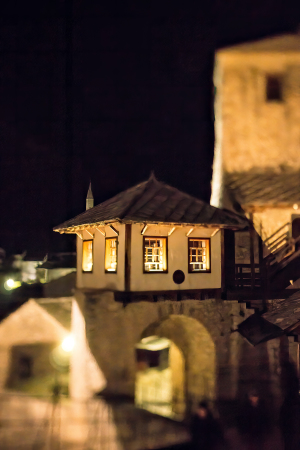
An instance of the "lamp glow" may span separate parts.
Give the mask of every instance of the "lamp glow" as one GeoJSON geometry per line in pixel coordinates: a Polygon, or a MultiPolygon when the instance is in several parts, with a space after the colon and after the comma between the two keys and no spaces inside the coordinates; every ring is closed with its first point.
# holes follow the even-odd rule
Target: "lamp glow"
{"type": "Polygon", "coordinates": [[[69,335],[63,341],[61,345],[62,349],[66,352],[71,352],[73,350],[74,346],[74,340],[73,336],[69,335]]]}
{"type": "Polygon", "coordinates": [[[11,279],[7,279],[4,284],[4,288],[7,290],[11,290],[15,288],[15,282],[14,280],[10,278],[11,279]]]}
{"type": "Polygon", "coordinates": [[[13,288],[14,286],[14,280],[12,279],[8,279],[6,282],[6,283],[9,288],[13,288]]]}

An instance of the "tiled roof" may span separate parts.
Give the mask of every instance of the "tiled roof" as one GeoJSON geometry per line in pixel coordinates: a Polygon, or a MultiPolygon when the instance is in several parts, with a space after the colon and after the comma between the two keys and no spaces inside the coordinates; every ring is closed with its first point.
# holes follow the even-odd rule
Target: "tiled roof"
{"type": "Polygon", "coordinates": [[[273,52],[300,52],[300,34],[285,34],[271,37],[264,38],[259,40],[242,43],[221,49],[220,51],[225,53],[232,52],[273,52]]]}
{"type": "Polygon", "coordinates": [[[248,220],[233,213],[221,210],[164,183],[157,181],[153,174],[148,180],[122,192],[110,199],[92,208],[54,228],[55,231],[60,231],[77,226],[99,224],[106,222],[119,221],[130,223],[133,222],[142,223],[144,222],[157,223],[200,224],[245,228],[248,224],[248,220]]]}
{"type": "Polygon", "coordinates": [[[300,204],[300,171],[294,171],[290,169],[283,170],[279,172],[269,169],[262,172],[256,170],[252,170],[245,172],[238,172],[226,173],[224,179],[224,185],[227,192],[227,196],[236,200],[241,206],[250,205],[276,205],[280,204],[290,206],[296,203],[300,204]]]}
{"type": "Polygon", "coordinates": [[[256,345],[262,342],[265,342],[280,336],[286,332],[290,332],[292,328],[295,333],[299,335],[300,329],[299,330],[300,318],[300,291],[298,291],[287,299],[274,301],[274,304],[272,310],[265,313],[261,316],[256,313],[250,316],[238,325],[238,330],[242,336],[244,336],[252,345],[256,345]]]}
{"type": "Polygon", "coordinates": [[[273,310],[266,313],[261,316],[269,322],[279,327],[284,331],[291,327],[300,322],[300,290],[287,299],[279,301],[278,300],[273,309],[273,310]]]}

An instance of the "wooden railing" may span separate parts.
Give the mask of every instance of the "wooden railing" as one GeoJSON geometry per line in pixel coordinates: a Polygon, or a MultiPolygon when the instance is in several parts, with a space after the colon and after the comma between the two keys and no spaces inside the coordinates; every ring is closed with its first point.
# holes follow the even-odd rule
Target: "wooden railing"
{"type": "Polygon", "coordinates": [[[263,260],[268,268],[268,272],[269,276],[272,276],[288,265],[292,260],[300,256],[300,236],[295,239],[291,237],[289,241],[288,241],[285,247],[281,249],[281,251],[274,254],[269,255],[263,260]]]}
{"type": "Polygon", "coordinates": [[[278,229],[271,235],[266,239],[265,238],[264,243],[267,247],[267,248],[271,250],[271,248],[276,248],[277,242],[281,238],[285,236],[287,238],[289,237],[291,222],[287,222],[278,229]]]}
{"type": "Polygon", "coordinates": [[[277,230],[263,242],[270,252],[270,254],[264,258],[266,264],[270,266],[274,265],[279,263],[289,256],[295,252],[295,240],[290,236],[291,222],[287,222],[277,230]]]}
{"type": "Polygon", "coordinates": [[[235,267],[235,287],[238,288],[256,288],[261,287],[261,275],[260,268],[259,264],[255,264],[254,267],[254,273],[252,273],[251,268],[251,264],[236,264],[235,267]]]}

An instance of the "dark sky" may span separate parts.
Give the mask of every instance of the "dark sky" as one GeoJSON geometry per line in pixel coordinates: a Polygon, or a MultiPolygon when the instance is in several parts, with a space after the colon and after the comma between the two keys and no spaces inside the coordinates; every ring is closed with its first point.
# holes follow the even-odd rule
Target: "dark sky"
{"type": "Polygon", "coordinates": [[[85,196],[91,179],[96,204],[147,178],[153,169],[157,178],[209,202],[214,138],[212,109],[213,103],[212,71],[214,48],[277,33],[295,31],[299,22],[300,3],[288,0],[262,0],[158,1],[93,1],[67,0],[31,1],[18,0],[8,2],[2,8],[0,22],[0,143],[0,246],[11,252],[27,250],[31,252],[70,249],[70,243],[52,231],[52,227],[85,210],[85,196]]]}

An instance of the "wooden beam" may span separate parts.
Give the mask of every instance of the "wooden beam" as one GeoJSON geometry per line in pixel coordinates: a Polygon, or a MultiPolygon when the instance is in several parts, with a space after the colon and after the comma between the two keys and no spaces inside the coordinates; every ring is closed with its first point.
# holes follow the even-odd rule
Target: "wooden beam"
{"type": "Polygon", "coordinates": [[[126,292],[130,292],[131,279],[131,243],[132,225],[130,224],[125,224],[125,276],[125,290],[126,292]]]}
{"type": "Polygon", "coordinates": [[[187,233],[186,235],[187,237],[191,234],[194,229],[194,227],[192,227],[187,233]]]}
{"type": "Polygon", "coordinates": [[[170,235],[175,231],[176,227],[175,225],[170,231],[169,230],[168,236],[172,236],[170,235]]]}
{"type": "Polygon", "coordinates": [[[119,236],[119,231],[114,228],[113,225],[109,225],[109,226],[116,235],[119,236]]]}
{"type": "Polygon", "coordinates": [[[148,227],[148,224],[145,224],[141,232],[141,233],[143,236],[146,231],[148,227]]]}
{"type": "Polygon", "coordinates": [[[81,239],[83,239],[82,233],[80,231],[76,231],[77,236],[81,239]]]}
{"type": "Polygon", "coordinates": [[[105,237],[106,235],[105,230],[104,230],[99,227],[97,227],[96,230],[105,237]]]}

